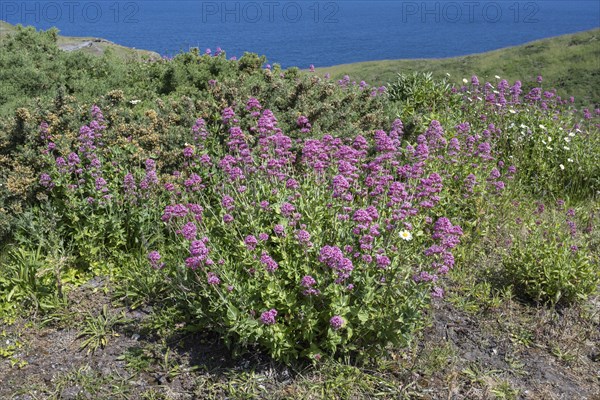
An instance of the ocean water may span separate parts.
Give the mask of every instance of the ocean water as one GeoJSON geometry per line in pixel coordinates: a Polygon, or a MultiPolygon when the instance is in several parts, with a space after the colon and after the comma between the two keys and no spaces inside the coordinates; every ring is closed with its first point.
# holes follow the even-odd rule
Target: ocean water
{"type": "Polygon", "coordinates": [[[541,0],[533,1],[499,0],[495,1],[451,0],[389,0],[385,1],[343,0],[254,1],[152,0],[125,1],[111,0],[84,1],[80,0],[62,1],[17,1],[3,0],[0,4],[0,19],[44,29],[56,26],[63,35],[101,37],[129,47],[152,50],[164,55],[173,55],[193,47],[216,49],[220,46],[230,56],[241,56],[245,50],[266,55],[269,61],[287,67],[327,66],[361,61],[406,58],[437,58],[471,54],[524,43],[533,40],[600,27],[600,0],[541,0]]]}

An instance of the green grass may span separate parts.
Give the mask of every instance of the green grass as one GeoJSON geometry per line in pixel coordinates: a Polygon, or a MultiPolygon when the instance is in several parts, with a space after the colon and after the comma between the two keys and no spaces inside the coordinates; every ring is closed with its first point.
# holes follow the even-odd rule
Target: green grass
{"type": "Polygon", "coordinates": [[[497,75],[511,82],[518,79],[522,80],[524,84],[534,81],[541,74],[546,82],[551,82],[552,87],[556,87],[562,96],[575,96],[579,104],[600,103],[600,28],[588,31],[550,38],[532,42],[523,45],[477,54],[452,58],[434,59],[410,59],[375,61],[347,64],[317,69],[319,74],[330,73],[333,78],[339,78],[349,74],[353,80],[364,80],[373,85],[378,85],[395,81],[397,73],[404,73],[416,71],[432,72],[435,77],[441,78],[450,73],[450,80],[457,83],[476,74],[482,80],[495,80],[494,76],[497,75]]]}

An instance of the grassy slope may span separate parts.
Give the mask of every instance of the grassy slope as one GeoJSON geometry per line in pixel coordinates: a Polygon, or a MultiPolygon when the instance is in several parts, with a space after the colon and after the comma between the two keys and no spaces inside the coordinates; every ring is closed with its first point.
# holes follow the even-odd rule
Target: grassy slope
{"type": "MultiPolygon", "coordinates": [[[[90,37],[81,37],[59,36],[57,43],[59,47],[63,49],[86,44],[76,51],[94,55],[102,55],[107,49],[111,49],[115,55],[124,59],[138,60],[142,60],[146,58],[160,58],[159,54],[155,52],[145,50],[141,50],[125,47],[106,40],[90,37]]],[[[17,27],[0,20],[0,38],[4,35],[15,31],[17,27]]]]}
{"type": "Polygon", "coordinates": [[[520,79],[524,82],[533,81],[539,73],[546,81],[552,82],[562,95],[574,95],[580,103],[600,103],[600,28],[588,31],[531,42],[523,45],[479,54],[443,59],[388,60],[348,64],[318,69],[320,73],[330,73],[335,79],[347,74],[354,79],[361,79],[373,84],[382,84],[395,81],[397,72],[428,71],[439,77],[443,77],[448,72],[451,76],[451,80],[458,82],[473,75],[479,76],[481,80],[494,80],[494,76],[498,75],[511,81],[520,79]]]}
{"type": "MultiPolygon", "coordinates": [[[[341,65],[317,69],[321,73],[330,73],[335,79],[347,74],[356,79],[364,80],[377,85],[395,81],[397,73],[417,71],[431,72],[438,77],[445,77],[447,72],[456,83],[475,74],[483,80],[492,80],[498,75],[511,81],[520,79],[526,83],[534,80],[540,74],[557,88],[562,96],[574,95],[580,104],[600,103],[600,28],[589,31],[540,40],[521,45],[479,54],[443,59],[416,59],[373,61],[341,65]]],[[[64,47],[90,41],[95,43],[78,51],[100,56],[108,47],[121,57],[128,59],[138,59],[159,57],[158,53],[129,48],[110,42],[93,38],[85,38],[60,36],[58,46],[64,47]]],[[[0,20],[0,37],[15,30],[13,25],[0,20]]]]}

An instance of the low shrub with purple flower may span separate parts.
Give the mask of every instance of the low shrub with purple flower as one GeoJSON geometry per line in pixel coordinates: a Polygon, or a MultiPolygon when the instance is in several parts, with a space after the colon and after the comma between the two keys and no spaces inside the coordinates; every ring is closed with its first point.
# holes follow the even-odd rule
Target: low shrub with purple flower
{"type": "MultiPolygon", "coordinates": [[[[93,106],[91,110],[91,121],[80,128],[78,136],[73,139],[62,136],[54,139],[47,134],[47,124],[41,124],[40,131],[45,141],[56,140],[55,147],[43,155],[47,172],[41,173],[40,184],[44,189],[44,195],[50,199],[53,210],[60,222],[59,227],[61,234],[65,236],[83,265],[97,266],[101,264],[102,257],[111,256],[119,257],[120,253],[130,249],[139,248],[142,241],[148,242],[157,230],[155,221],[159,213],[157,205],[161,195],[155,160],[148,159],[138,166],[121,163],[130,149],[117,150],[107,147],[103,141],[107,125],[100,107],[93,106]]],[[[163,265],[155,258],[158,253],[151,253],[151,263],[156,269],[163,265]]],[[[188,237],[192,235],[192,225],[182,231],[188,237]]]]}
{"type": "MultiPolygon", "coordinates": [[[[337,356],[347,354],[369,354],[391,344],[401,345],[409,342],[414,331],[423,325],[422,313],[431,296],[440,297],[443,291],[438,285],[454,264],[453,249],[459,244],[463,231],[448,218],[439,216],[439,204],[444,191],[444,178],[434,171],[439,165],[438,154],[442,154],[443,131],[421,137],[418,146],[402,145],[402,123],[396,120],[389,133],[380,130],[373,136],[363,131],[353,137],[337,138],[327,135],[320,139],[310,137],[293,141],[279,128],[276,116],[269,109],[261,109],[254,100],[250,106],[255,112],[256,128],[246,135],[236,123],[236,108],[226,108],[228,119],[209,129],[199,148],[214,148],[224,130],[230,138],[224,140],[225,152],[211,163],[190,163],[178,169],[182,174],[172,182],[176,191],[162,218],[170,235],[165,239],[170,253],[164,265],[179,277],[177,287],[193,292],[195,296],[182,296],[199,326],[211,327],[236,345],[258,343],[277,359],[313,358],[314,354],[337,356]],[[202,176],[203,188],[199,191],[185,190],[187,176],[202,176]],[[194,217],[189,210],[189,204],[202,204],[201,218],[194,217]],[[196,237],[204,237],[202,256],[197,256],[196,237]]],[[[203,156],[199,151],[191,157],[192,161],[203,156]]]]}
{"type": "Polygon", "coordinates": [[[523,206],[521,217],[510,223],[513,234],[510,238],[508,247],[503,254],[502,265],[507,281],[514,285],[518,294],[538,302],[554,304],[559,302],[566,304],[585,299],[597,290],[600,280],[599,257],[594,252],[598,244],[593,241],[596,220],[593,214],[582,216],[578,218],[574,210],[561,207],[544,207],[543,203],[539,203],[534,210],[523,206]],[[584,226],[577,226],[580,220],[584,226]]]}

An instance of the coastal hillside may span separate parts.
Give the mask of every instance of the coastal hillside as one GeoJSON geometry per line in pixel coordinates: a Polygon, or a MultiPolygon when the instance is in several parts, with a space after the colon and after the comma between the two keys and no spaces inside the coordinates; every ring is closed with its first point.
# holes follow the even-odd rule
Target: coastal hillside
{"type": "Polygon", "coordinates": [[[600,28],[588,31],[550,38],[532,42],[518,46],[478,54],[442,59],[420,59],[373,61],[341,65],[317,69],[322,74],[328,73],[338,79],[347,74],[356,80],[363,80],[375,84],[384,84],[396,81],[397,73],[430,72],[438,79],[447,78],[458,85],[462,80],[476,74],[483,79],[492,80],[496,75],[511,81],[519,79],[526,85],[532,85],[538,75],[543,75],[550,86],[557,88],[561,95],[575,96],[579,105],[600,104],[600,28]]]}
{"type": "MultiPolygon", "coordinates": [[[[158,53],[151,51],[128,48],[101,38],[85,37],[74,37],[58,35],[57,44],[60,49],[69,52],[77,51],[76,52],[98,56],[102,55],[108,50],[113,52],[116,56],[126,60],[134,60],[141,61],[147,59],[156,59],[161,57],[158,53]]],[[[6,22],[0,20],[0,42],[3,36],[13,33],[17,30],[17,27],[6,22]]]]}

